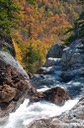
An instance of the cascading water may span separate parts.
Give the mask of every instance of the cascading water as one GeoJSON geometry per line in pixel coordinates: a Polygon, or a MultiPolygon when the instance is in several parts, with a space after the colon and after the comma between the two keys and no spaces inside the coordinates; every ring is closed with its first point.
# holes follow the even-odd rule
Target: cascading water
{"type": "Polygon", "coordinates": [[[48,102],[42,101],[44,102],[40,102],[34,103],[30,105],[27,103],[29,103],[29,99],[25,99],[24,103],[20,105],[20,106],[16,111],[16,112],[10,114],[8,119],[5,125],[3,124],[4,125],[0,126],[0,128],[25,128],[26,125],[28,125],[35,120],[42,119],[48,119],[48,118],[61,115],[62,113],[71,109],[77,104],[79,100],[78,99],[72,100],[67,101],[64,105],[64,106],[61,107],[57,106],[54,104],[48,102]]]}
{"type": "MultiPolygon", "coordinates": [[[[73,97],[75,95],[74,99],[72,100],[67,101],[64,105],[65,106],[60,107],[52,103],[43,101],[35,103],[29,104],[29,99],[25,99],[25,100],[16,111],[16,112],[10,114],[7,120],[4,122],[0,124],[0,128],[26,128],[26,125],[28,125],[35,120],[42,119],[46,119],[44,118],[48,119],[48,118],[61,115],[63,112],[71,110],[78,102],[79,100],[75,97],[78,97],[79,92],[82,90],[82,83],[73,81],[71,81],[67,83],[63,83],[57,80],[58,78],[59,80],[58,75],[59,75],[61,71],[59,70],[60,71],[50,75],[45,75],[45,79],[41,80],[39,86],[37,84],[36,87],[38,91],[43,91],[49,88],[54,87],[59,85],[60,86],[67,89],[68,90],[69,90],[73,97]],[[47,83],[48,81],[48,85],[47,83]],[[81,83],[81,87],[80,85],[81,83]]],[[[51,68],[53,67],[49,68],[47,69],[49,70],[53,69],[51,68]]],[[[45,66],[45,70],[47,70],[46,68],[45,66]]]]}

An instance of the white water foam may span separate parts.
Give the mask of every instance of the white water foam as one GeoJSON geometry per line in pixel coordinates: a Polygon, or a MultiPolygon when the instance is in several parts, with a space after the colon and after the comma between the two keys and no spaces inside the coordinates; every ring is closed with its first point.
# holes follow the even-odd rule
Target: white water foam
{"type": "Polygon", "coordinates": [[[29,103],[29,99],[25,99],[24,103],[20,105],[21,106],[17,109],[15,113],[12,113],[9,115],[9,119],[7,123],[4,127],[0,127],[1,128],[22,128],[27,125],[31,123],[32,121],[44,118],[48,118],[61,115],[64,112],[72,109],[78,102],[78,100],[77,99],[73,100],[70,100],[65,103],[64,106],[61,107],[57,106],[54,104],[48,102],[42,101],[44,102],[40,102],[34,103],[30,105],[28,105],[29,103]]]}
{"type": "Polygon", "coordinates": [[[49,60],[58,61],[62,59],[60,58],[55,58],[50,57],[48,58],[49,60]]]}
{"type": "Polygon", "coordinates": [[[45,88],[37,89],[38,92],[42,92],[48,90],[49,89],[51,89],[46,86],[43,87],[45,88]]]}

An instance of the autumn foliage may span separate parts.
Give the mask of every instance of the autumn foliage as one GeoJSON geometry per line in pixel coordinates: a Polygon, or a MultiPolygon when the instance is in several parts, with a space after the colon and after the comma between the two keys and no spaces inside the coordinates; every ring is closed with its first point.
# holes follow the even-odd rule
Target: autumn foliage
{"type": "Polygon", "coordinates": [[[14,45],[16,50],[17,56],[17,58],[26,70],[30,72],[35,73],[45,61],[46,55],[49,48],[53,45],[57,43],[63,43],[63,41],[68,35],[64,35],[65,31],[70,27],[72,27],[74,20],[77,19],[81,11],[81,5],[77,4],[77,0],[21,0],[16,0],[12,2],[17,5],[19,10],[18,13],[15,14],[18,15],[18,19],[12,20],[15,21],[16,27],[13,27],[11,31],[11,35],[14,41],[14,45]]]}

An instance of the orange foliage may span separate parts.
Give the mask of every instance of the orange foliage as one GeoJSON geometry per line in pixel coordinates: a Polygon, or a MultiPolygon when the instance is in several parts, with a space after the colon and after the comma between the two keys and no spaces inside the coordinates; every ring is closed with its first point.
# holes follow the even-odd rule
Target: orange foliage
{"type": "Polygon", "coordinates": [[[35,5],[31,4],[30,4],[24,0],[16,0],[19,5],[19,6],[21,10],[19,13],[20,20],[18,20],[18,24],[19,28],[17,30],[13,30],[13,31],[11,34],[14,39],[14,45],[16,50],[17,58],[22,64],[22,55],[21,50],[23,50],[23,57],[26,48],[31,42],[35,47],[36,48],[38,46],[42,55],[44,56],[43,58],[43,62],[45,61],[45,57],[49,48],[53,45],[58,42],[62,43],[62,39],[63,40],[67,37],[63,35],[65,31],[68,27],[71,27],[73,23],[73,19],[75,20],[80,12],[80,8],[78,11],[78,4],[77,6],[76,0],[74,0],[76,2],[72,2],[74,1],[72,0],[70,0],[70,2],[66,2],[57,0],[37,0],[35,5]],[[17,42],[19,43],[16,43],[17,42]]]}

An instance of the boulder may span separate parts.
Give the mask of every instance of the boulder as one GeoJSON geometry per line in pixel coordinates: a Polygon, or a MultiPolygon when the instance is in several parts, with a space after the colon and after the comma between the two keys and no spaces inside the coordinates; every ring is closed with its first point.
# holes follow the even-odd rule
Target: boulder
{"type": "Polygon", "coordinates": [[[67,92],[62,88],[60,87],[54,87],[56,88],[52,88],[43,92],[39,92],[35,94],[30,98],[30,102],[37,102],[43,100],[54,103],[55,104],[60,106],[64,105],[65,101],[69,100],[70,99],[71,99],[67,92]]]}
{"type": "Polygon", "coordinates": [[[53,46],[52,46],[49,51],[47,55],[47,58],[51,57],[54,58],[61,58],[63,53],[63,48],[64,50],[65,46],[61,44],[57,44],[53,46]]]}
{"type": "Polygon", "coordinates": [[[74,79],[74,74],[72,74],[69,72],[63,72],[60,74],[60,78],[61,78],[63,82],[68,82],[73,79],[74,79]]]}

